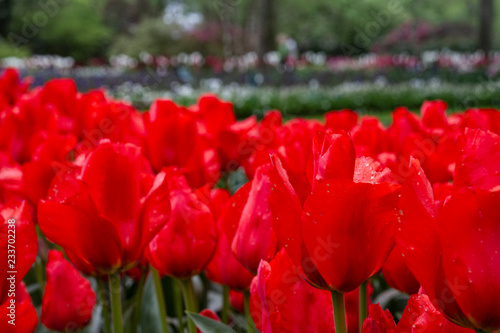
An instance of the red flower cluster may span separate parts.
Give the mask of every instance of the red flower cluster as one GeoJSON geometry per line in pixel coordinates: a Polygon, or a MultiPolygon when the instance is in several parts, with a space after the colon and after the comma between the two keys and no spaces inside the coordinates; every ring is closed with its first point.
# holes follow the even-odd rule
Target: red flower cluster
{"type": "MultiPolygon", "coordinates": [[[[254,116],[237,122],[232,105],[211,95],[202,96],[194,107],[182,107],[168,100],[156,100],[148,111],[141,113],[125,102],[112,100],[101,90],[79,93],[71,80],[54,80],[39,88],[29,90],[27,81],[20,82],[16,72],[8,69],[0,78],[0,251],[6,260],[13,252],[10,230],[15,230],[15,263],[2,259],[0,274],[0,313],[8,319],[10,302],[17,302],[17,319],[25,332],[33,332],[37,323],[36,313],[22,280],[37,257],[36,223],[46,239],[65,253],[50,250],[46,267],[47,281],[42,302],[41,321],[47,328],[60,331],[75,330],[89,324],[96,297],[85,275],[100,279],[127,271],[134,267],[150,265],[160,274],[186,280],[203,271],[210,280],[250,295],[248,312],[260,332],[324,332],[345,330],[341,322],[347,317],[348,332],[358,331],[358,288],[381,271],[388,285],[412,295],[397,326],[391,314],[372,304],[362,332],[464,332],[471,329],[495,332],[500,326],[500,112],[492,109],[473,109],[447,116],[444,101],[425,101],[418,116],[401,107],[394,111],[392,124],[385,128],[376,117],[361,116],[350,110],[333,111],[325,115],[325,121],[294,119],[284,123],[279,111],[270,111],[259,123],[254,116]],[[250,180],[231,195],[227,176],[240,167],[250,180]],[[335,323],[330,292],[334,297],[335,323]],[[343,316],[344,295],[347,314],[343,316]]],[[[46,250],[39,252],[40,261],[46,261],[46,250]]],[[[9,325],[2,323],[2,331],[13,331],[9,325]]],[[[211,311],[204,311],[205,316],[217,318],[211,311]]]]}

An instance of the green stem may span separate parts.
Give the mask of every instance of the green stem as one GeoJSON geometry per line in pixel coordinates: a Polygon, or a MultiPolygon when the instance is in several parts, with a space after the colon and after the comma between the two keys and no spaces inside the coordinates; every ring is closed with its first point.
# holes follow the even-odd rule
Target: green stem
{"type": "Polygon", "coordinates": [[[249,291],[245,291],[247,292],[244,292],[244,306],[245,314],[247,322],[247,332],[249,333],[253,333],[255,332],[254,327],[254,323],[250,313],[249,303],[250,295],[249,291]]]}
{"type": "Polygon", "coordinates": [[[111,306],[113,326],[113,333],[123,333],[122,313],[121,296],[121,290],[120,277],[119,273],[109,274],[109,287],[111,302],[111,306]]]}
{"type": "Polygon", "coordinates": [[[179,330],[180,332],[184,332],[183,310],[183,303],[182,284],[180,280],[176,280],[174,286],[174,290],[176,314],[179,322],[179,330]]]}
{"type": "Polygon", "coordinates": [[[359,331],[361,332],[363,325],[364,322],[368,315],[367,293],[367,281],[365,281],[360,285],[359,290],[359,331]]]}
{"type": "Polygon", "coordinates": [[[104,331],[105,333],[109,333],[111,332],[110,319],[110,315],[109,310],[110,312],[109,304],[107,296],[107,293],[104,286],[104,282],[102,278],[101,277],[97,277],[98,294],[102,309],[102,315],[104,319],[104,331]]]}
{"type": "Polygon", "coordinates": [[[145,282],[147,276],[147,272],[146,269],[142,269],[142,274],[138,283],[138,285],[135,297],[135,306],[132,325],[132,332],[136,333],[138,330],[142,305],[143,294],[145,282]]]}
{"type": "MultiPolygon", "coordinates": [[[[184,299],[186,306],[187,311],[195,313],[198,313],[196,298],[195,298],[193,285],[190,277],[189,279],[180,280],[182,288],[184,299]]],[[[190,333],[196,333],[196,327],[193,321],[189,318],[188,319],[188,328],[190,333]]]]}
{"type": "Polygon", "coordinates": [[[225,286],[223,286],[223,300],[222,317],[222,321],[225,325],[226,324],[228,323],[229,307],[229,302],[230,294],[229,287],[225,286]]]}
{"type": "Polygon", "coordinates": [[[35,262],[35,268],[36,278],[39,285],[39,291],[41,299],[43,298],[44,289],[45,283],[44,269],[42,259],[38,256],[37,255],[35,262]]]}
{"type": "Polygon", "coordinates": [[[332,298],[334,315],[335,327],[335,333],[347,333],[346,324],[345,307],[344,298],[344,294],[336,291],[331,291],[332,298]]]}
{"type": "Polygon", "coordinates": [[[162,333],[168,333],[167,316],[166,304],[165,302],[161,280],[160,276],[157,270],[151,266],[150,267],[150,268],[154,283],[156,291],[158,304],[159,304],[159,310],[161,319],[162,329],[162,333]]]}

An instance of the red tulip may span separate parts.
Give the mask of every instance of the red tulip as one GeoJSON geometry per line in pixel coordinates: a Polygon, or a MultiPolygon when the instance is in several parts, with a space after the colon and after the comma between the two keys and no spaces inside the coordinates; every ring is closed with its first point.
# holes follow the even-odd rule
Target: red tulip
{"type": "Polygon", "coordinates": [[[32,208],[24,201],[12,200],[0,206],[0,254],[4,259],[0,267],[0,304],[14,297],[14,291],[19,288],[19,284],[24,277],[28,272],[36,258],[38,249],[37,238],[35,227],[32,221],[32,208]]]}
{"type": "Polygon", "coordinates": [[[147,255],[150,264],[163,275],[169,275],[179,278],[188,278],[201,272],[211,259],[217,244],[217,234],[215,221],[209,206],[195,194],[188,184],[184,176],[176,169],[165,169],[170,187],[170,194],[171,214],[169,220],[149,244],[147,255]]]}
{"type": "Polygon", "coordinates": [[[379,271],[395,245],[394,234],[398,218],[397,206],[399,186],[395,182],[388,169],[384,169],[376,162],[369,158],[355,160],[353,143],[346,134],[336,134],[326,133],[323,148],[315,154],[315,173],[312,191],[302,207],[279,160],[274,158],[276,170],[271,176],[271,181],[274,185],[269,201],[272,212],[274,230],[295,264],[299,266],[310,283],[320,288],[343,292],[350,292],[379,271]]]}
{"type": "Polygon", "coordinates": [[[438,311],[434,307],[430,301],[428,296],[424,294],[411,296],[400,320],[397,326],[396,332],[427,333],[474,333],[474,331],[469,329],[463,328],[454,324],[448,320],[438,311]]]}
{"type": "Polygon", "coordinates": [[[218,237],[217,247],[212,259],[206,268],[206,275],[211,280],[229,286],[230,288],[243,291],[249,288],[253,276],[236,258],[232,251],[231,246],[238,227],[239,222],[246,204],[251,186],[250,184],[246,184],[230,198],[226,200],[217,221],[218,237]]]}
{"type": "MultiPolygon", "coordinates": [[[[257,276],[253,279],[251,287],[250,309],[252,317],[258,329],[263,333],[270,332],[276,333],[283,332],[334,332],[334,324],[332,312],[331,296],[328,292],[313,288],[303,280],[299,272],[284,249],[282,249],[271,262],[261,261],[257,276]],[[301,304],[300,308],[296,304],[301,304]]],[[[359,333],[359,289],[354,291],[346,294],[345,302],[349,333],[359,333]]]]}
{"type": "Polygon", "coordinates": [[[207,184],[213,185],[218,181],[220,173],[220,164],[214,144],[209,140],[207,134],[200,133],[196,113],[179,106],[169,100],[157,100],[152,104],[149,112],[145,114],[144,119],[146,130],[146,152],[154,169],[158,171],[167,166],[177,166],[186,177],[191,186],[197,188],[207,184]]]}
{"type": "Polygon", "coordinates": [[[487,190],[498,190],[500,185],[500,136],[491,132],[473,129],[466,129],[464,135],[459,138],[458,143],[459,157],[457,160],[453,187],[458,188],[470,186],[487,190]]]}
{"type": "Polygon", "coordinates": [[[243,200],[244,204],[239,220],[233,220],[232,223],[238,226],[232,242],[232,250],[237,260],[251,272],[256,272],[261,260],[269,261],[273,258],[277,250],[277,238],[272,226],[272,217],[268,201],[271,194],[271,190],[272,184],[269,175],[273,166],[268,164],[258,168],[254,179],[238,191],[247,191],[248,195],[243,194],[238,200],[243,200]]]}
{"type": "Polygon", "coordinates": [[[354,111],[347,109],[336,111],[332,111],[328,112],[324,115],[325,119],[325,128],[335,131],[341,130],[347,132],[351,130],[358,122],[358,114],[354,111]]]}
{"type": "Polygon", "coordinates": [[[230,303],[233,308],[237,311],[241,313],[243,313],[245,304],[244,293],[242,292],[237,291],[233,290],[230,290],[230,303]]]}
{"type": "Polygon", "coordinates": [[[357,156],[368,156],[374,158],[379,154],[388,150],[388,143],[386,131],[379,119],[373,116],[363,116],[360,125],[353,128],[351,132],[353,141],[356,148],[356,152],[357,156]]]}
{"type": "Polygon", "coordinates": [[[257,276],[252,280],[250,303],[250,312],[258,330],[263,333],[296,332],[334,332],[334,325],[330,293],[313,288],[302,279],[284,250],[281,250],[271,262],[262,261],[259,267],[257,276]]]}
{"type": "Polygon", "coordinates": [[[372,304],[369,308],[369,316],[365,320],[362,329],[362,333],[395,333],[396,329],[396,325],[394,321],[393,317],[389,310],[383,311],[379,304],[372,304]]]}
{"type": "Polygon", "coordinates": [[[0,306],[0,316],[3,320],[0,320],[0,331],[6,333],[30,333],[34,332],[38,324],[38,319],[36,310],[32,303],[30,296],[23,281],[16,287],[16,295],[15,299],[7,298],[0,306]],[[16,310],[12,310],[14,306],[16,310]]]}
{"type": "Polygon", "coordinates": [[[20,96],[25,93],[28,89],[31,82],[31,78],[26,78],[21,82],[19,78],[19,74],[17,70],[13,68],[6,68],[0,77],[0,111],[11,106],[14,106],[20,96]]]}
{"type": "MultiPolygon", "coordinates": [[[[459,189],[448,198],[439,215],[434,204],[432,189],[417,161],[412,159],[411,166],[412,174],[405,182],[400,206],[403,212],[403,223],[398,238],[398,242],[402,248],[408,266],[429,296],[432,303],[449,319],[462,326],[490,331],[500,328],[500,314],[497,300],[500,295],[500,289],[496,282],[500,277],[500,263],[498,235],[500,235],[500,229],[497,222],[500,218],[498,207],[500,203],[500,192],[491,192],[486,190],[470,188],[459,189]]],[[[479,181],[480,186],[484,183],[479,181]]]]}
{"type": "Polygon", "coordinates": [[[64,332],[78,330],[85,326],[90,322],[96,299],[95,293],[92,289],[89,281],[80,275],[80,274],[69,262],[65,260],[62,253],[54,250],[50,250],[48,256],[48,260],[46,268],[47,278],[45,289],[42,301],[41,321],[48,329],[64,332]]]}
{"type": "MultiPolygon", "coordinates": [[[[201,311],[200,314],[201,315],[207,318],[220,322],[220,318],[211,310],[209,309],[205,309],[201,311]]],[[[201,330],[197,328],[197,333],[202,333],[202,331],[201,330]]]]}
{"type": "Polygon", "coordinates": [[[64,248],[69,258],[79,270],[88,274],[109,274],[132,267],[140,258],[145,247],[167,221],[169,216],[169,199],[168,184],[165,173],[158,174],[154,182],[149,166],[142,156],[139,148],[131,144],[112,144],[108,141],[103,140],[100,145],[85,158],[81,172],[77,173],[60,174],[54,182],[45,201],[41,201],[38,207],[38,221],[41,229],[48,239],[64,248]]]}

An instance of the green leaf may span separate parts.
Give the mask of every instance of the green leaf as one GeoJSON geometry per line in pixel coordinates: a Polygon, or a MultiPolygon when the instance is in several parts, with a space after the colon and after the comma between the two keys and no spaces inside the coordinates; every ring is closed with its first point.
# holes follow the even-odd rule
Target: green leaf
{"type": "Polygon", "coordinates": [[[186,312],[187,314],[199,329],[204,333],[237,333],[233,329],[228,326],[221,323],[212,319],[205,317],[199,314],[190,312],[186,312]]]}

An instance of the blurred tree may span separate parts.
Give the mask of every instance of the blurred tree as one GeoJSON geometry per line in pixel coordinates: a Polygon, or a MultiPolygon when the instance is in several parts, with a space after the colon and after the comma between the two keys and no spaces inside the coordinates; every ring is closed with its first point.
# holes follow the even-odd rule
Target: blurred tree
{"type": "Polygon", "coordinates": [[[493,37],[493,31],[494,9],[494,4],[493,0],[481,0],[480,3],[479,35],[478,44],[479,49],[483,50],[487,59],[489,54],[492,49],[493,37]]]}
{"type": "Polygon", "coordinates": [[[7,35],[9,31],[9,25],[12,17],[13,1],[11,0],[4,0],[0,1],[0,36],[7,38],[7,35]]]}

